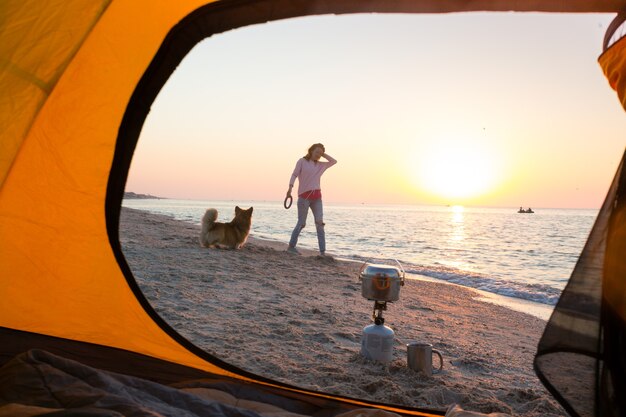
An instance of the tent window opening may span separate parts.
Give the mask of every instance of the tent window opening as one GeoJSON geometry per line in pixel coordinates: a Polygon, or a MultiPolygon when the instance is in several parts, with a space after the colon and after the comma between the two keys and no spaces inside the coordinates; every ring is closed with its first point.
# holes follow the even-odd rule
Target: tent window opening
{"type": "MultiPolygon", "coordinates": [[[[524,17],[480,14],[456,16],[367,15],[317,16],[243,28],[204,39],[202,29],[189,29],[198,41],[177,47],[173,39],[154,59],[172,72],[149,69],[139,85],[134,116],[130,111],[120,132],[118,163],[127,170],[109,187],[124,192],[118,232],[124,259],[138,292],[165,329],[233,368],[304,389],[408,407],[428,407],[441,412],[456,403],[478,411],[522,412],[530,397],[542,405],[539,412],[565,413],[559,404],[545,391],[532,366],[535,348],[599,211],[570,200],[570,210],[556,210],[568,193],[555,191],[572,171],[557,175],[550,163],[556,151],[571,143],[574,123],[583,131],[593,124],[568,103],[567,82],[537,66],[547,58],[539,47],[546,39],[522,37],[524,17]],[[317,256],[318,238],[312,211],[300,237],[298,256],[285,250],[297,218],[297,203],[287,211],[281,204],[295,163],[314,142],[322,142],[338,163],[321,178],[328,257],[317,256]],[[392,361],[384,364],[363,357],[363,329],[372,322],[372,301],[363,298],[359,272],[364,262],[387,263],[398,257],[410,276],[396,301],[386,306],[385,324],[394,331],[392,361]],[[200,239],[201,219],[208,208],[216,209],[216,221],[230,223],[238,210],[253,208],[250,237],[241,249],[202,248],[200,239]],[[427,376],[408,367],[406,345],[415,340],[428,342],[444,356],[442,373],[427,376]],[[493,32],[517,26],[506,45],[490,36],[493,32]],[[503,192],[516,181],[523,182],[516,194],[503,192]],[[516,208],[523,195],[524,208],[535,208],[520,215],[516,208]],[[523,74],[517,71],[526,61],[534,64],[523,74]],[[533,172],[511,171],[520,164],[533,172]],[[564,105],[567,118],[557,117],[564,105]]],[[[535,16],[545,29],[555,22],[535,16]]],[[[599,205],[603,194],[596,192],[590,201],[599,205]]]]}

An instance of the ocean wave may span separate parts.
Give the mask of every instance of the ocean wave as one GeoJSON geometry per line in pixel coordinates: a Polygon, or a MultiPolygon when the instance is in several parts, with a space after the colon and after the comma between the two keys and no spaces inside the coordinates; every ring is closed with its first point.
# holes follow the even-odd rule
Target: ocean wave
{"type": "MultiPolygon", "coordinates": [[[[509,279],[499,279],[495,277],[475,272],[462,270],[451,267],[440,265],[418,265],[398,260],[406,273],[424,276],[496,294],[544,304],[554,306],[557,302],[561,294],[561,290],[544,284],[536,283],[529,283],[512,281],[509,279]]],[[[369,258],[355,255],[350,258],[357,261],[390,265],[396,265],[394,259],[378,258],[369,258]]]]}

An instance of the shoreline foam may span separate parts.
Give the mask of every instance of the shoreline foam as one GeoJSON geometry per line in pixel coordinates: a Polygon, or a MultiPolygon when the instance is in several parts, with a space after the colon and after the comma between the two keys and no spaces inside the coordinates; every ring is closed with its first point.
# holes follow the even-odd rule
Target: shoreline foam
{"type": "Polygon", "coordinates": [[[494,304],[508,308],[514,311],[528,314],[546,321],[549,319],[554,309],[554,306],[532,301],[502,295],[474,288],[468,287],[458,284],[426,276],[415,274],[407,274],[407,278],[412,279],[435,282],[444,285],[457,285],[463,288],[468,289],[477,293],[476,300],[494,304]]]}

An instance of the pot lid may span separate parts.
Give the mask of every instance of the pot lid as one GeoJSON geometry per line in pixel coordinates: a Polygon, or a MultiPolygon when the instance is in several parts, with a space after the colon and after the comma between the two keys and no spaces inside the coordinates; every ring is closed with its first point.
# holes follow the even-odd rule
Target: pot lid
{"type": "Polygon", "coordinates": [[[368,264],[363,267],[360,274],[363,276],[382,276],[396,278],[400,278],[401,276],[400,270],[397,267],[393,266],[378,264],[368,264]]]}

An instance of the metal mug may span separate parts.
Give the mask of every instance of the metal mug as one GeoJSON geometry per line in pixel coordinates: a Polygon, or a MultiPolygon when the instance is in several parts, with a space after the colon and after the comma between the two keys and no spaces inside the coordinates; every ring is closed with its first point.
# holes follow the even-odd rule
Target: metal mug
{"type": "Polygon", "coordinates": [[[441,371],[443,367],[443,359],[441,353],[433,348],[432,344],[420,342],[411,342],[407,344],[407,359],[408,367],[413,370],[422,372],[429,376],[432,376],[433,372],[437,373],[441,371]],[[432,355],[434,354],[438,355],[439,359],[439,368],[433,370],[432,355]]]}

